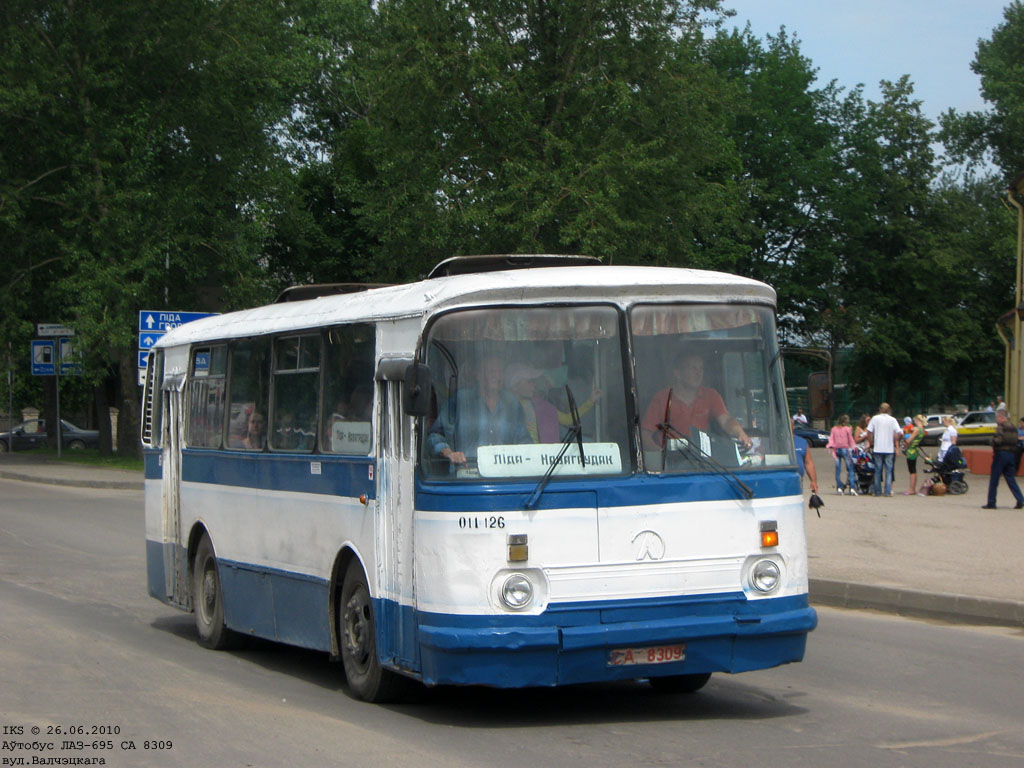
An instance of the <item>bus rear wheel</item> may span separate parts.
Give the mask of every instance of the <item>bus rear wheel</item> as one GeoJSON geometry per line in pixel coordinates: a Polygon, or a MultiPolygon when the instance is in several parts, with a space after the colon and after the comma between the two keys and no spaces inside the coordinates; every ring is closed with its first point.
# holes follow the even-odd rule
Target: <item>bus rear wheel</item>
{"type": "Polygon", "coordinates": [[[225,627],[222,589],[215,555],[209,537],[204,534],[197,548],[193,568],[192,596],[198,640],[201,645],[216,650],[228,649],[237,643],[237,634],[225,627]]]}
{"type": "Polygon", "coordinates": [[[339,640],[342,661],[350,689],[357,698],[370,702],[390,701],[400,696],[409,681],[404,677],[382,667],[377,654],[375,617],[366,577],[358,560],[353,560],[348,566],[338,600],[339,640]]]}
{"type": "Polygon", "coordinates": [[[693,693],[702,688],[710,679],[711,673],[679,675],[660,677],[653,677],[649,679],[651,687],[659,693],[674,694],[693,693]]]}

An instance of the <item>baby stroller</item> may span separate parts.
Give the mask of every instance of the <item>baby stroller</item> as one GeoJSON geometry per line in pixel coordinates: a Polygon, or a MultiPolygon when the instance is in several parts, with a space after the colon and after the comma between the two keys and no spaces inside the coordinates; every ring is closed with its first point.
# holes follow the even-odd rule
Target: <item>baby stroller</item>
{"type": "Polygon", "coordinates": [[[872,492],[872,488],[875,471],[875,467],[872,454],[868,451],[863,449],[858,448],[854,450],[853,460],[857,484],[857,492],[861,495],[868,495],[872,492]]]}
{"type": "Polygon", "coordinates": [[[941,462],[925,458],[925,463],[928,467],[928,471],[932,473],[932,477],[928,482],[929,487],[941,481],[946,487],[946,492],[953,495],[959,495],[967,492],[968,485],[965,479],[963,470],[968,465],[957,445],[951,445],[947,450],[941,462]]]}

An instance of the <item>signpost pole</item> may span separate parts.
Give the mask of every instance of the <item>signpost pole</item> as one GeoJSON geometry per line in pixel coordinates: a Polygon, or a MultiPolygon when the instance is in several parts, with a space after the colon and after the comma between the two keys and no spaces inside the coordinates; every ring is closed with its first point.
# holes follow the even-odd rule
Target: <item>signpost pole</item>
{"type": "MultiPolygon", "coordinates": [[[[8,369],[7,373],[9,398],[8,417],[8,434],[13,436],[13,373],[12,350],[12,342],[8,341],[8,369]]],[[[9,442],[13,445],[13,439],[9,442]]]]}
{"type": "MultiPolygon", "coordinates": [[[[60,409],[60,369],[62,364],[64,343],[66,339],[60,338],[74,336],[74,330],[63,325],[50,323],[39,323],[36,327],[37,335],[45,337],[54,337],[51,357],[56,388],[56,418],[57,452],[58,459],[62,457],[62,429],[60,409]]],[[[49,375],[48,371],[40,370],[37,375],[49,375]]],[[[33,341],[33,350],[38,343],[33,341]]],[[[33,375],[37,373],[33,364],[33,375]]]]}
{"type": "Polygon", "coordinates": [[[60,346],[59,342],[56,346],[57,352],[55,356],[56,360],[55,371],[56,397],[56,413],[57,455],[60,459],[62,455],[62,439],[60,405],[60,346]]]}

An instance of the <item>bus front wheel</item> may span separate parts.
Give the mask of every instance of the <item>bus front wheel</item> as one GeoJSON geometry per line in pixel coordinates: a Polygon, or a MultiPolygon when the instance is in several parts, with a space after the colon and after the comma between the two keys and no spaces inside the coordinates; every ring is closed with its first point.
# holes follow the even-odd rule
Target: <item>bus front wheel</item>
{"type": "Polygon", "coordinates": [[[225,626],[222,590],[216,559],[209,537],[204,534],[197,548],[193,568],[192,598],[199,644],[215,650],[222,650],[232,646],[237,636],[225,626]]]}
{"type": "Polygon", "coordinates": [[[673,694],[694,693],[703,687],[711,677],[710,673],[679,675],[660,677],[653,677],[649,679],[650,684],[653,689],[660,693],[673,694]]]}
{"type": "Polygon", "coordinates": [[[391,701],[399,695],[406,682],[405,678],[382,667],[377,652],[375,618],[366,577],[358,560],[353,560],[348,566],[338,600],[339,634],[341,657],[350,689],[357,698],[370,702],[391,701]]]}

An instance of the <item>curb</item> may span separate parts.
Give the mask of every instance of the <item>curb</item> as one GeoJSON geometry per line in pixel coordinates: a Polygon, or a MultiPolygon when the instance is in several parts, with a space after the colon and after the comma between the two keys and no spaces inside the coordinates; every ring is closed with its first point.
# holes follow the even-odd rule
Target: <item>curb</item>
{"type": "Polygon", "coordinates": [[[952,622],[1019,627],[1024,627],[1024,603],[1020,602],[944,593],[933,593],[897,587],[887,587],[812,578],[809,583],[810,601],[817,604],[850,609],[872,609],[914,617],[939,619],[952,622]]]}
{"type": "Polygon", "coordinates": [[[54,477],[42,477],[36,474],[27,474],[0,468],[0,478],[36,483],[61,486],[106,489],[135,490],[144,490],[144,484],[143,480],[99,480],[83,478],[77,479],[54,477]]]}

